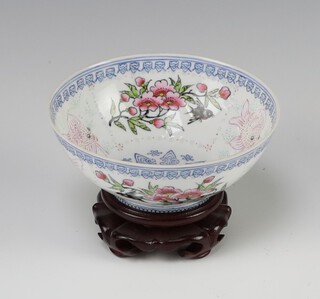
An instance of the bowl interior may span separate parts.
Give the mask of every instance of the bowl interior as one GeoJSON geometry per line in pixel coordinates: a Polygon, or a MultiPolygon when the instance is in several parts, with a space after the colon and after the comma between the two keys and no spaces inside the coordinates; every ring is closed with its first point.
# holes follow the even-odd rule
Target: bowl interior
{"type": "Polygon", "coordinates": [[[222,64],[197,58],[168,56],[162,57],[150,57],[131,58],[99,64],[80,73],[69,80],[55,94],[51,103],[51,116],[56,132],[70,143],[86,152],[111,159],[143,164],[180,165],[204,162],[211,162],[232,157],[248,150],[269,137],[275,125],[276,106],[272,97],[263,85],[255,79],[239,70],[222,64]]]}

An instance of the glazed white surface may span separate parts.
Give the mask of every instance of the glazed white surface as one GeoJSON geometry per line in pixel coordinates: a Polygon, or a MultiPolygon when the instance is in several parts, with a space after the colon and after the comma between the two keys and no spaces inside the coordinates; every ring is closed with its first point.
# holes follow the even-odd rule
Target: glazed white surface
{"type": "Polygon", "coordinates": [[[0,239],[0,299],[121,298],[161,299],[165,298],[260,299],[319,299],[320,204],[317,186],[319,182],[319,119],[320,103],[317,89],[319,77],[319,1],[151,1],[92,1],[4,1],[0,5],[0,21],[1,51],[0,62],[1,96],[0,239]],[[65,77],[84,67],[109,58],[138,53],[156,53],[160,52],[191,53],[228,62],[250,71],[268,84],[279,98],[282,113],[280,124],[263,156],[243,178],[229,188],[228,195],[233,212],[228,227],[222,231],[226,236],[208,257],[197,261],[184,261],[174,255],[158,254],[129,259],[119,259],[112,255],[97,236],[98,229],[91,211],[99,189],[73,166],[57,141],[48,122],[47,105],[52,93],[65,77]]]}

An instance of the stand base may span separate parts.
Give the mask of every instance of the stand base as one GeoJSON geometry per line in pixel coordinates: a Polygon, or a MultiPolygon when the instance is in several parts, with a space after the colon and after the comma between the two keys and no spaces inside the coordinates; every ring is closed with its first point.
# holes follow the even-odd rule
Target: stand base
{"type": "Polygon", "coordinates": [[[109,247],[114,254],[120,257],[131,257],[143,252],[147,253],[155,251],[176,251],[181,257],[188,258],[202,258],[209,254],[212,248],[221,241],[224,236],[220,233],[227,224],[231,213],[231,209],[227,204],[227,195],[225,191],[220,192],[214,195],[205,203],[201,206],[189,211],[183,212],[158,214],[143,212],[130,208],[121,203],[112,195],[102,189],[98,195],[98,202],[93,206],[93,210],[96,224],[100,226],[101,232],[97,234],[109,247]]]}

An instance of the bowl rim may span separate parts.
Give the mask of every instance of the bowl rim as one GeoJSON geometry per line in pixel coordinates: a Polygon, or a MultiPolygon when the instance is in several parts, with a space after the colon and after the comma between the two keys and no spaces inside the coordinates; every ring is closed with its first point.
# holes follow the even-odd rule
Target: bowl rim
{"type": "Polygon", "coordinates": [[[121,56],[99,62],[83,68],[69,76],[55,89],[49,99],[49,121],[56,135],[60,138],[74,147],[87,154],[96,157],[101,160],[118,164],[122,164],[133,167],[140,167],[146,169],[172,169],[176,170],[188,168],[193,168],[210,166],[227,162],[244,156],[257,149],[265,144],[269,141],[275,130],[278,126],[280,117],[280,107],[278,99],[268,85],[251,73],[231,64],[202,56],[185,54],[165,53],[153,53],[151,54],[141,54],[121,56]],[[276,115],[272,129],[265,137],[257,142],[254,146],[243,151],[222,159],[213,160],[202,162],[189,164],[173,165],[144,164],[128,161],[118,160],[87,151],[84,149],[72,143],[63,136],[56,128],[52,120],[50,108],[51,108],[51,104],[57,93],[59,93],[69,81],[83,73],[98,66],[137,58],[144,58],[142,57],[149,58],[155,57],[168,58],[186,58],[200,60],[217,64],[228,67],[242,73],[256,81],[264,87],[272,97],[276,105],[276,115]]]}

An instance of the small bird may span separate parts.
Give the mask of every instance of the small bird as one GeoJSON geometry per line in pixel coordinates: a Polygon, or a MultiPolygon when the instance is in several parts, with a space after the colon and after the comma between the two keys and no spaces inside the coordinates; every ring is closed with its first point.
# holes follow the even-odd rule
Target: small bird
{"type": "Polygon", "coordinates": [[[191,111],[189,112],[192,116],[189,120],[188,124],[190,124],[194,122],[200,120],[198,121],[202,122],[202,120],[206,120],[214,116],[213,112],[210,110],[205,108],[205,107],[201,101],[199,100],[196,101],[197,106],[193,108],[194,107],[191,107],[191,111]]]}

